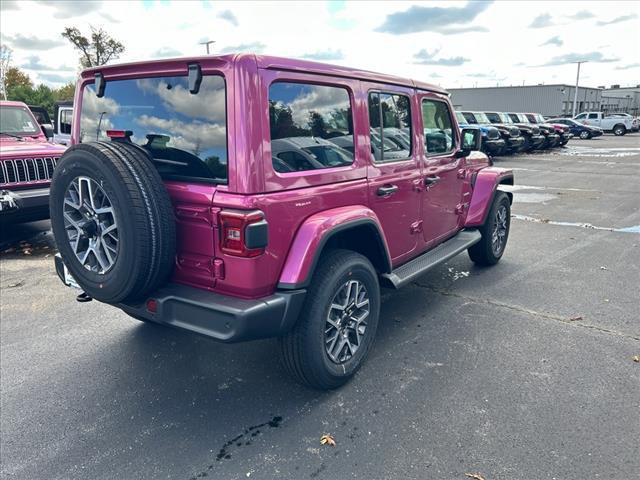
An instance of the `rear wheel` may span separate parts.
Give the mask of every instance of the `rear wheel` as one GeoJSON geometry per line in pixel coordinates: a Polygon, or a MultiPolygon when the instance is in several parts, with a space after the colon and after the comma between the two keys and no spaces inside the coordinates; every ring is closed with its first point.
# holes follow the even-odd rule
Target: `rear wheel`
{"type": "Polygon", "coordinates": [[[508,238],[510,227],[510,202],[506,193],[497,191],[491,209],[484,224],[480,229],[482,237],[480,241],[468,249],[468,253],[472,261],[477,264],[487,266],[496,264],[501,258],[505,250],[508,238]]]}
{"type": "Polygon", "coordinates": [[[278,341],[284,367],[297,381],[311,387],[324,390],[337,388],[347,382],[363,364],[372,345],[378,325],[380,302],[380,291],[376,272],[367,258],[355,252],[344,250],[332,250],[322,258],[314,275],[301,316],[292,330],[278,341]]]}
{"type": "Polygon", "coordinates": [[[616,125],[615,125],[613,129],[613,133],[617,136],[621,136],[626,134],[626,128],[624,125],[620,124],[616,125]]]}
{"type": "Polygon", "coordinates": [[[585,130],[584,130],[580,132],[579,137],[584,140],[589,139],[591,138],[591,134],[589,131],[585,130]]]}

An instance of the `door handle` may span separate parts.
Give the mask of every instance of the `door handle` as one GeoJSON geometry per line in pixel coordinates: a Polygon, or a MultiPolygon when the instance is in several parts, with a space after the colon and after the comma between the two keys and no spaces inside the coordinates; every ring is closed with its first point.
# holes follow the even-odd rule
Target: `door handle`
{"type": "Polygon", "coordinates": [[[438,176],[431,176],[425,178],[425,185],[428,186],[434,185],[440,181],[440,177],[438,176]]]}
{"type": "Polygon", "coordinates": [[[385,185],[377,189],[377,195],[381,197],[387,197],[398,191],[398,189],[399,189],[397,185],[385,185]]]}

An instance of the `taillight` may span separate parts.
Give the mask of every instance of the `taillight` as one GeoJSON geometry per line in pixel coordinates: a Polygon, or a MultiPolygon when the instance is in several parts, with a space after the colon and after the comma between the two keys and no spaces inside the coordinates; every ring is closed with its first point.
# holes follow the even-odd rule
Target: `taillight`
{"type": "Polygon", "coordinates": [[[221,252],[231,255],[245,257],[255,257],[262,254],[268,243],[268,225],[262,212],[258,210],[251,211],[231,210],[222,210],[219,214],[221,236],[220,243],[221,252]]]}

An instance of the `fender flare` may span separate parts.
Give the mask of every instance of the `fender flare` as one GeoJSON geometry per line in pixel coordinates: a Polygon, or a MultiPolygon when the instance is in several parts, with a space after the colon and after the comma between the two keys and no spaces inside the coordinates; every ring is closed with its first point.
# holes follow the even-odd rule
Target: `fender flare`
{"type": "MultiPolygon", "coordinates": [[[[508,169],[493,167],[486,167],[479,171],[476,176],[473,185],[473,190],[468,212],[465,221],[465,227],[477,227],[483,225],[487,217],[497,190],[500,184],[514,185],[514,175],[512,170],[508,169]]],[[[512,195],[510,194],[510,201],[512,201],[512,195]]]]}
{"type": "Polygon", "coordinates": [[[383,267],[380,273],[387,273],[391,271],[391,263],[389,251],[379,220],[374,212],[365,205],[352,206],[335,208],[316,213],[307,218],[299,227],[293,240],[281,272],[277,288],[286,290],[303,288],[307,287],[316,268],[323,250],[329,240],[333,237],[348,230],[364,226],[373,229],[377,243],[377,247],[383,255],[383,267]]]}

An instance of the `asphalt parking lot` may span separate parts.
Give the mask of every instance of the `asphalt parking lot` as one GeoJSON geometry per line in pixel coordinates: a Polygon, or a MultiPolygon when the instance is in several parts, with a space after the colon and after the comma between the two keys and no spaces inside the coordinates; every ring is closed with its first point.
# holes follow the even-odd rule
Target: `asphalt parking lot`
{"type": "Polygon", "coordinates": [[[516,181],[511,237],[503,262],[490,269],[475,268],[465,254],[457,257],[399,292],[385,292],[377,343],[366,365],[350,384],[330,394],[307,390],[289,380],[279,365],[273,340],[226,346],[170,329],[140,323],[100,303],[77,304],[74,292],[62,286],[55,274],[51,257],[54,248],[46,221],[3,232],[0,266],[1,407],[0,414],[2,479],[187,479],[207,477],[217,479],[466,479],[472,473],[487,479],[632,479],[640,472],[640,366],[633,359],[640,351],[640,134],[573,142],[564,150],[498,159],[495,164],[515,169],[516,181]],[[336,447],[319,445],[320,435],[327,433],[335,437],[336,447]]]}

